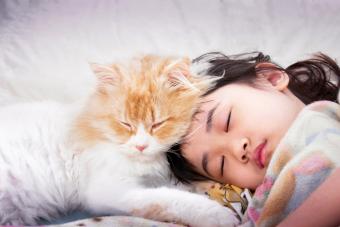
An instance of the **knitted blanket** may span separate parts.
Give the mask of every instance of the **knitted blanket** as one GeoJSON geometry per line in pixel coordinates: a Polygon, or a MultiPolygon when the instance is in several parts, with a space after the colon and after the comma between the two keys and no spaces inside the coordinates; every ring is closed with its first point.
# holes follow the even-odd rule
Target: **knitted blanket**
{"type": "Polygon", "coordinates": [[[278,146],[272,158],[267,170],[264,181],[256,190],[252,201],[251,201],[247,211],[247,220],[243,226],[275,226],[297,208],[333,171],[340,166],[340,106],[336,103],[325,101],[319,101],[305,107],[299,115],[278,146]]]}

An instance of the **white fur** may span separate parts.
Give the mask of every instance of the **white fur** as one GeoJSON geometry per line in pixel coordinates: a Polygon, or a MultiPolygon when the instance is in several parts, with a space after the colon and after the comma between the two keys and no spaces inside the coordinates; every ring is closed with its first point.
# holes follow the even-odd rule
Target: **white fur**
{"type": "Polygon", "coordinates": [[[131,154],[131,147],[127,145],[118,145],[112,142],[99,143],[89,149],[77,150],[77,143],[72,141],[72,135],[69,135],[71,125],[78,112],[76,107],[52,102],[38,102],[9,105],[0,109],[0,224],[37,224],[37,218],[41,217],[49,220],[77,208],[83,208],[94,214],[113,214],[120,210],[127,213],[143,216],[143,212],[155,208],[161,208],[159,213],[155,212],[153,219],[165,220],[161,212],[172,220],[195,226],[228,226],[238,222],[230,210],[203,196],[174,188],[158,186],[170,185],[169,171],[164,153],[155,151],[157,144],[151,145],[142,152],[135,150],[131,154]]]}
{"type": "Polygon", "coordinates": [[[149,135],[145,129],[144,125],[140,124],[137,129],[137,131],[135,135],[131,137],[129,141],[128,142],[130,145],[132,149],[130,149],[136,152],[137,151],[136,148],[138,146],[144,146],[149,147],[150,145],[150,143],[155,144],[156,147],[158,145],[156,141],[149,135]]]}

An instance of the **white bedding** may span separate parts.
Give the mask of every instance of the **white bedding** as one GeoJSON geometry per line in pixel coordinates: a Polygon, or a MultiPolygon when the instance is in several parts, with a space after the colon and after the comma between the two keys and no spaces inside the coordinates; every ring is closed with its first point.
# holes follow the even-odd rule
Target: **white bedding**
{"type": "Polygon", "coordinates": [[[317,51],[321,51],[340,60],[340,49],[338,45],[340,38],[340,1],[332,0],[293,0],[277,1],[263,0],[259,1],[249,0],[106,0],[0,0],[0,105],[23,99],[39,99],[50,98],[63,101],[73,101],[85,96],[95,80],[88,66],[88,62],[108,62],[138,54],[147,53],[185,55],[192,57],[211,51],[224,51],[227,55],[258,50],[271,55],[274,61],[286,66],[298,59],[302,59],[317,51]]]}
{"type": "Polygon", "coordinates": [[[9,102],[14,94],[22,98],[51,98],[71,101],[86,93],[93,81],[93,77],[88,67],[88,62],[107,62],[137,54],[144,53],[187,55],[194,57],[209,51],[222,51],[229,54],[258,50],[271,55],[274,60],[284,66],[317,51],[322,51],[336,58],[340,58],[340,49],[337,44],[340,39],[340,1],[330,0],[287,0],[283,1],[227,0],[74,0],[67,1],[62,0],[0,0],[0,104],[9,102]]]}

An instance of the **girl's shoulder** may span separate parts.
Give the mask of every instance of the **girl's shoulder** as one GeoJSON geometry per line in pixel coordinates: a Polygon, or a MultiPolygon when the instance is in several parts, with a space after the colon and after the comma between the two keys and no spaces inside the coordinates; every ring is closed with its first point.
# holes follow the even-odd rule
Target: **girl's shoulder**
{"type": "Polygon", "coordinates": [[[330,101],[324,100],[320,101],[317,101],[310,104],[305,107],[305,109],[317,111],[321,112],[326,111],[332,109],[334,109],[335,110],[340,108],[340,105],[338,103],[330,101]]]}
{"type": "Polygon", "coordinates": [[[316,101],[318,102],[314,102],[306,106],[302,111],[300,115],[306,115],[307,113],[314,114],[323,115],[324,117],[328,117],[332,118],[337,121],[340,121],[340,106],[338,103],[329,101],[316,101]]]}
{"type": "Polygon", "coordinates": [[[340,105],[334,102],[326,101],[319,101],[308,105],[301,111],[283,138],[280,142],[279,147],[291,147],[291,153],[294,154],[299,153],[307,147],[305,146],[318,146],[321,144],[328,143],[324,137],[328,137],[329,133],[335,134],[340,134],[340,105]]]}

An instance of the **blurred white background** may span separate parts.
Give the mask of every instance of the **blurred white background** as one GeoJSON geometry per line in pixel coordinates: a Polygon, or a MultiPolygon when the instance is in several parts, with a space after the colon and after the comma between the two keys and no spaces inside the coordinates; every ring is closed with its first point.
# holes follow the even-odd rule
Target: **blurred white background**
{"type": "Polygon", "coordinates": [[[30,98],[52,98],[71,101],[86,93],[94,79],[87,62],[109,62],[138,54],[148,53],[180,55],[194,57],[210,51],[221,51],[227,54],[234,54],[253,51],[261,51],[272,56],[273,60],[283,66],[308,57],[315,52],[321,51],[335,58],[340,58],[340,1],[332,0],[287,0],[283,1],[265,0],[258,1],[252,0],[48,0],[0,0],[0,103],[8,102],[12,96],[30,98]]]}

